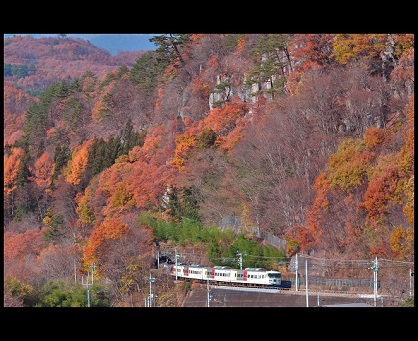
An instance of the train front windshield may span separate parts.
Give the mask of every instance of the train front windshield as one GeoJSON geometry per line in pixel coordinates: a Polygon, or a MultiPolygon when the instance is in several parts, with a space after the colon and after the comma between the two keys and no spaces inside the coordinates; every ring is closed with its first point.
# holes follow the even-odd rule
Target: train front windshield
{"type": "Polygon", "coordinates": [[[268,272],[269,283],[275,285],[280,285],[281,283],[281,273],[279,272],[270,272],[269,274],[268,272]]]}
{"type": "Polygon", "coordinates": [[[281,277],[281,273],[268,273],[268,277],[274,279],[274,278],[276,279],[280,279],[281,277]]]}

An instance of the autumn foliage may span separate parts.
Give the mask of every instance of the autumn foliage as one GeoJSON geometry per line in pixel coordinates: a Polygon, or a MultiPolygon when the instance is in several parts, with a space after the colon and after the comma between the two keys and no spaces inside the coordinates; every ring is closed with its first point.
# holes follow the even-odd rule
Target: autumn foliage
{"type": "Polygon", "coordinates": [[[102,254],[106,253],[106,251],[112,241],[113,240],[121,238],[129,231],[129,227],[117,219],[108,218],[104,222],[94,229],[90,237],[84,250],[84,262],[87,266],[93,263],[100,265],[100,258],[102,254]]]}
{"type": "Polygon", "coordinates": [[[82,178],[87,168],[89,153],[88,149],[92,145],[93,141],[89,140],[84,143],[79,147],[74,149],[72,155],[72,159],[69,161],[66,176],[66,180],[70,183],[74,185],[80,184],[82,178]]]}
{"type": "Polygon", "coordinates": [[[413,262],[414,248],[414,34],[264,34],[194,34],[164,35],[155,40],[162,45],[154,51],[112,56],[88,43],[60,35],[55,38],[5,37],[4,132],[4,239],[5,277],[26,292],[51,279],[71,278],[75,260],[78,273],[86,274],[93,262],[99,274],[109,281],[114,300],[127,300],[144,284],[153,260],[153,248],[159,240],[150,224],[140,223],[139,218],[148,213],[170,225],[190,218],[206,228],[215,226],[228,231],[235,237],[241,232],[250,239],[268,235],[285,241],[287,255],[315,252],[330,258],[368,258],[376,256],[413,262]]]}

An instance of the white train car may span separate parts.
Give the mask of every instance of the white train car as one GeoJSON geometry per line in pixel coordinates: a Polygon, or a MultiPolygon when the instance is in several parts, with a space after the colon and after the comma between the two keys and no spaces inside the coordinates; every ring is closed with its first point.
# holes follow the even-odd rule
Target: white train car
{"type": "Polygon", "coordinates": [[[186,279],[205,280],[205,281],[209,278],[210,280],[211,276],[211,267],[205,267],[200,265],[194,264],[179,264],[176,266],[177,265],[172,265],[170,274],[174,276],[186,279]]]}
{"type": "Polygon", "coordinates": [[[242,276],[240,280],[250,286],[277,286],[281,285],[281,273],[277,271],[269,270],[262,268],[247,268],[242,271],[242,276]]]}
{"type": "Polygon", "coordinates": [[[236,281],[236,272],[237,270],[227,266],[214,266],[211,270],[211,277],[210,279],[220,285],[223,283],[232,283],[236,281]]]}
{"type": "Polygon", "coordinates": [[[226,266],[221,266],[207,267],[195,264],[186,264],[180,263],[171,267],[170,275],[183,279],[203,281],[209,281],[213,284],[218,285],[246,286],[259,287],[277,287],[281,285],[281,274],[279,271],[269,270],[262,268],[256,268],[236,269],[226,266]]]}

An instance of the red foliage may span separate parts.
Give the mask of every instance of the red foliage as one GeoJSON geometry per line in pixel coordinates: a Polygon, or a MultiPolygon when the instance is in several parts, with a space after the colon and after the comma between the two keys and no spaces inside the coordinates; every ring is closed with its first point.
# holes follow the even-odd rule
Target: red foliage
{"type": "Polygon", "coordinates": [[[22,260],[29,256],[38,256],[47,245],[48,245],[44,238],[43,232],[37,229],[32,229],[18,234],[7,232],[4,233],[4,260],[18,259],[22,260]]]}
{"type": "Polygon", "coordinates": [[[397,187],[397,183],[399,179],[399,175],[395,165],[397,164],[387,165],[387,168],[383,169],[380,174],[375,174],[368,184],[368,187],[364,195],[364,199],[363,205],[368,211],[368,217],[374,220],[378,220],[386,212],[388,205],[390,201],[395,199],[393,196],[397,187]]]}
{"type": "Polygon", "coordinates": [[[105,253],[111,241],[122,237],[129,231],[129,227],[118,219],[108,218],[100,225],[94,229],[90,237],[87,242],[87,245],[84,250],[84,262],[87,266],[93,263],[100,264],[100,258],[102,253],[105,253]]]}

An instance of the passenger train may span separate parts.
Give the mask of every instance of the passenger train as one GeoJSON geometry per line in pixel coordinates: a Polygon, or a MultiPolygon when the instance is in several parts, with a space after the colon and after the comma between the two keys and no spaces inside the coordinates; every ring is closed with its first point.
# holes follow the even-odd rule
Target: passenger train
{"type": "Polygon", "coordinates": [[[195,280],[199,282],[209,282],[215,285],[244,286],[263,288],[280,287],[281,283],[281,272],[272,270],[267,270],[263,268],[255,268],[235,269],[228,266],[220,266],[208,267],[195,264],[186,264],[180,263],[176,265],[171,265],[170,271],[170,275],[174,276],[178,279],[191,280],[195,280]]]}

